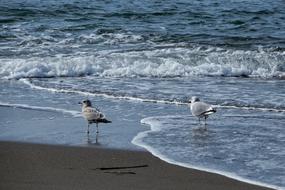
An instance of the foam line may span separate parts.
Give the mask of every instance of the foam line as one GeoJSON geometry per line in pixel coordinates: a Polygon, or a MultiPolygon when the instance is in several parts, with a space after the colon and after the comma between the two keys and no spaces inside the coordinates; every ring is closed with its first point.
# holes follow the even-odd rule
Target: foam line
{"type": "Polygon", "coordinates": [[[75,117],[81,117],[81,112],[76,111],[72,110],[68,110],[59,108],[47,107],[33,106],[25,104],[12,104],[8,103],[0,102],[0,106],[5,107],[10,107],[23,109],[27,109],[43,111],[62,112],[61,113],[73,115],[71,116],[75,117]]]}
{"type": "MultiPolygon", "coordinates": [[[[217,170],[209,169],[205,167],[197,167],[188,163],[178,162],[172,159],[171,159],[164,155],[159,152],[159,151],[144,143],[143,143],[142,139],[148,135],[148,133],[155,131],[157,132],[161,130],[159,126],[154,121],[150,122],[154,117],[149,117],[141,120],[141,123],[150,126],[150,130],[138,133],[134,138],[133,137],[132,143],[136,145],[144,148],[148,151],[153,155],[161,159],[166,162],[171,164],[176,165],[187,168],[194,169],[211,173],[219,174],[236,180],[260,186],[271,188],[278,190],[285,190],[285,188],[256,181],[247,179],[237,175],[234,173],[221,171],[217,170]]],[[[179,117],[177,116],[170,116],[173,117],[179,117]]],[[[178,116],[181,117],[181,115],[178,116]]]]}
{"type": "MultiPolygon", "coordinates": [[[[120,96],[112,95],[104,93],[97,93],[85,92],[77,90],[74,90],[60,89],[43,87],[35,85],[32,83],[27,79],[20,79],[23,83],[29,86],[30,86],[30,88],[39,90],[43,90],[55,93],[73,93],[78,94],[89,97],[89,96],[94,97],[101,97],[111,99],[118,99],[130,101],[135,101],[152,103],[165,104],[183,105],[187,106],[190,104],[186,102],[175,101],[163,100],[158,100],[152,99],[142,98],[127,96],[120,96]]],[[[285,112],[285,109],[267,108],[261,108],[249,106],[248,107],[225,105],[212,105],[217,108],[236,109],[254,110],[265,111],[284,112],[285,112]]]]}
{"type": "Polygon", "coordinates": [[[187,105],[187,103],[180,102],[176,101],[158,100],[141,98],[134,97],[128,96],[118,96],[102,93],[96,93],[86,92],[75,90],[59,89],[53,88],[49,88],[38,86],[37,86],[32,83],[27,79],[20,79],[23,83],[29,86],[33,89],[51,91],[49,92],[58,93],[73,93],[82,95],[86,96],[101,97],[112,99],[119,99],[135,101],[146,102],[154,103],[169,104],[183,105],[187,105]]]}
{"type": "MultiPolygon", "coordinates": [[[[176,47],[177,44],[169,45],[164,44],[163,48],[157,47],[149,49],[139,49],[139,51],[126,51],[122,50],[121,52],[112,50],[96,51],[92,56],[79,51],[77,56],[67,56],[60,54],[51,57],[49,56],[24,58],[11,58],[1,59],[0,72],[0,78],[9,79],[52,77],[77,77],[81,76],[122,77],[153,77],[164,78],[197,76],[218,77],[241,77],[277,79],[285,79],[284,64],[284,52],[268,51],[248,51],[228,49],[223,49],[209,46],[199,46],[190,48],[176,47]]],[[[129,39],[123,37],[124,40],[129,39]]]]}
{"type": "Polygon", "coordinates": [[[238,109],[253,110],[267,111],[280,112],[285,112],[285,109],[268,108],[262,108],[250,106],[243,106],[243,107],[227,105],[213,105],[214,107],[219,108],[234,109],[238,109]]]}

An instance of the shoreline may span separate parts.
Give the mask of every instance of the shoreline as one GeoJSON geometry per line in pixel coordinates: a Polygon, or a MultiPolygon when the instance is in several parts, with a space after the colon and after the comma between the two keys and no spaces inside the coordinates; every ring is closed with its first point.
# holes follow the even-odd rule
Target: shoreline
{"type": "Polygon", "coordinates": [[[141,123],[148,125],[150,129],[139,133],[133,138],[132,143],[133,144],[137,146],[141,147],[152,155],[158,158],[167,163],[178,166],[190,169],[206,172],[219,175],[245,183],[260,186],[271,189],[282,190],[284,190],[283,187],[276,186],[269,184],[244,178],[234,173],[227,172],[211,169],[209,169],[205,167],[197,167],[193,165],[181,162],[176,161],[172,159],[168,158],[160,153],[156,150],[150,146],[149,146],[142,141],[143,137],[147,136],[147,134],[153,131],[159,131],[160,129],[144,121],[146,118],[142,120],[141,119],[141,123]]]}
{"type": "Polygon", "coordinates": [[[200,171],[214,174],[219,175],[235,180],[245,183],[259,186],[271,189],[282,190],[283,190],[282,187],[280,187],[260,182],[247,179],[239,176],[233,173],[220,171],[218,170],[209,169],[201,167],[197,167],[193,165],[175,161],[164,156],[163,156],[159,153],[153,149],[145,145],[139,145],[144,148],[150,153],[154,156],[158,158],[167,163],[178,166],[186,168],[200,171]]]}
{"type": "Polygon", "coordinates": [[[0,189],[100,189],[184,189],[226,189],[249,189],[264,190],[269,188],[243,182],[218,174],[183,167],[176,165],[170,164],[154,156],[150,153],[146,151],[135,151],[88,147],[74,147],[58,145],[49,145],[26,143],[0,141],[0,174],[1,178],[0,185],[0,189]]]}

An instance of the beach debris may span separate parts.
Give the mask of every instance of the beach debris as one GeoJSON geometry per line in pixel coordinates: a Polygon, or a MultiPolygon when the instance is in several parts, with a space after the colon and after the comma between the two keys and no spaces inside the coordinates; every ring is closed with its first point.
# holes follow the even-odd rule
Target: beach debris
{"type": "Polygon", "coordinates": [[[132,174],[137,174],[135,172],[131,171],[107,171],[103,173],[108,173],[118,175],[132,174]]]}
{"type": "Polygon", "coordinates": [[[111,167],[105,167],[97,168],[95,169],[106,170],[111,170],[126,169],[130,169],[139,168],[148,167],[148,165],[144,164],[146,165],[139,165],[129,166],[125,166],[111,167]]]}

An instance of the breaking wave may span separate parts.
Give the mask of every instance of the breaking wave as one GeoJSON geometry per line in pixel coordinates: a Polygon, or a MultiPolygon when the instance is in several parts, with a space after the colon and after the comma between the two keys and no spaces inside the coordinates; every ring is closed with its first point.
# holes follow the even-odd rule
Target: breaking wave
{"type": "Polygon", "coordinates": [[[267,51],[257,50],[253,51],[237,50],[227,50],[219,48],[202,47],[190,48],[183,47],[179,48],[173,47],[160,47],[155,49],[131,51],[121,50],[122,51],[114,50],[102,51],[89,55],[82,55],[70,56],[58,55],[55,57],[45,57],[41,58],[37,57],[17,59],[0,59],[0,78],[12,79],[40,77],[63,77],[94,76],[109,77],[107,76],[118,77],[159,77],[163,78],[174,77],[212,76],[215,77],[246,77],[269,78],[274,78],[285,79],[285,52],[267,51]]]}

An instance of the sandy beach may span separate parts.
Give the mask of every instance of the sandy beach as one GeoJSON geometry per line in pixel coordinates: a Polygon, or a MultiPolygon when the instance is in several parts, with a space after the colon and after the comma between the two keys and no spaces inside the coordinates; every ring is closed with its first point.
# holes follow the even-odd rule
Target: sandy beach
{"type": "Polygon", "coordinates": [[[69,189],[102,189],[106,190],[111,189],[117,190],[130,189],[152,189],[156,190],[161,189],[189,189],[206,190],[210,189],[229,190],[247,190],[261,190],[266,188],[237,181],[223,176],[181,167],[169,164],[151,155],[150,153],[142,151],[131,151],[81,147],[73,147],[7,142],[0,142],[0,189],[6,190],[43,189],[69,189]]]}

